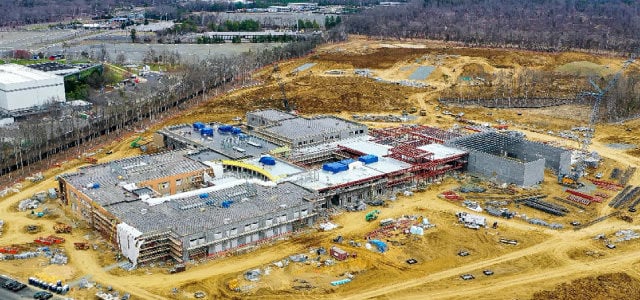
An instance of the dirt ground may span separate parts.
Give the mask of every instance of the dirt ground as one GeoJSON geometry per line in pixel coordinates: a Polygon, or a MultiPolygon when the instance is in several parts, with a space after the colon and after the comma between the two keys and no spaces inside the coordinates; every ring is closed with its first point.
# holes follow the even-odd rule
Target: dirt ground
{"type": "MultiPolygon", "coordinates": [[[[0,246],[16,245],[34,250],[33,238],[52,234],[55,222],[74,224],[73,233],[64,235],[67,240],[60,248],[69,256],[69,265],[49,265],[44,258],[0,261],[0,272],[25,281],[30,276],[74,282],[84,277],[103,286],[111,286],[118,291],[131,293],[134,299],[193,299],[195,291],[204,291],[209,299],[462,299],[568,299],[582,291],[591,299],[612,299],[637,294],[640,260],[640,243],[636,240],[618,243],[614,251],[592,238],[601,233],[610,235],[621,229],[640,230],[639,216],[634,212],[632,224],[612,218],[580,230],[573,230],[568,223],[575,220],[584,223],[612,212],[605,202],[580,209],[567,205],[571,212],[565,217],[555,217],[523,206],[509,205],[520,216],[508,220],[487,216],[490,222],[499,221],[498,229],[471,230],[458,225],[453,213],[467,210],[458,203],[438,198],[439,194],[476,180],[468,177],[450,178],[412,196],[400,196],[387,207],[380,208],[380,219],[409,215],[428,218],[436,227],[426,230],[424,236],[399,235],[389,238],[389,251],[384,254],[349,245],[349,239],[364,245],[364,235],[378,227],[377,223],[364,221],[365,212],[344,212],[330,219],[341,227],[328,233],[312,229],[244,254],[188,265],[186,272],[169,275],[166,266],[144,267],[132,272],[107,268],[116,262],[116,252],[77,220],[66,216],[65,208],[53,200],[45,205],[55,213],[46,218],[33,218],[15,208],[19,201],[56,185],[55,176],[84,165],[81,153],[92,153],[101,162],[140,154],[140,150],[130,148],[131,141],[139,135],[150,141],[153,131],[169,124],[216,121],[230,123],[248,110],[270,107],[282,108],[279,79],[283,82],[287,97],[299,112],[306,114],[332,113],[349,119],[353,113],[398,114],[412,107],[426,110],[426,116],[418,116],[410,122],[448,128],[462,125],[442,111],[463,112],[466,119],[489,124],[504,122],[533,139],[573,148],[579,144],[548,133],[585,125],[590,108],[566,106],[542,109],[512,110],[442,107],[437,102],[438,96],[461,76],[484,74],[488,77],[499,69],[529,67],[578,73],[587,70],[604,70],[599,66],[618,66],[622,59],[577,53],[554,54],[494,49],[469,49],[439,42],[418,41],[402,42],[369,40],[356,37],[345,43],[324,46],[306,58],[280,63],[277,73],[268,67],[256,73],[255,80],[262,84],[215,96],[189,110],[175,112],[161,120],[121,134],[118,139],[83,149],[75,159],[71,158],[45,173],[45,181],[38,183],[20,182],[19,192],[0,199],[0,217],[6,224],[0,239],[0,246]],[[318,266],[313,249],[333,246],[331,240],[339,234],[346,239],[340,247],[358,256],[331,266],[318,266]],[[406,80],[418,66],[437,66],[424,81],[426,88],[406,87],[356,75],[355,69],[370,69],[372,76],[387,80],[406,80]],[[272,264],[294,254],[308,254],[310,263],[292,263],[282,269],[272,264]],[[522,215],[562,224],[565,229],[555,230],[527,223],[522,215]],[[270,270],[257,282],[245,281],[244,272],[257,268],[270,270]],[[86,241],[93,245],[89,251],[73,250],[73,242],[86,241]],[[342,286],[330,286],[331,281],[345,278],[348,272],[354,280],[342,286]],[[38,224],[43,230],[36,234],[24,234],[24,226],[38,224]],[[317,65],[293,75],[293,69],[310,61],[317,65]],[[507,245],[497,242],[500,237],[519,240],[518,245],[507,245]],[[468,273],[475,275],[475,280],[463,281],[459,276],[468,273]],[[455,254],[463,248],[472,254],[464,258],[455,254]],[[486,268],[495,272],[491,277],[481,274],[486,268]],[[413,257],[419,262],[411,266],[405,262],[413,257]],[[340,75],[326,74],[331,70],[342,70],[340,75]],[[230,284],[240,287],[240,292],[229,289],[230,284]]],[[[598,125],[592,147],[605,159],[597,171],[607,175],[613,168],[640,167],[640,149],[621,150],[608,147],[609,143],[639,144],[640,120],[618,124],[598,125]]],[[[516,189],[517,193],[545,193],[550,201],[565,194],[549,172],[540,188],[516,189]]],[[[95,288],[71,291],[70,297],[86,299],[96,292],[95,288]]],[[[464,194],[468,198],[484,204],[486,194],[464,194]]],[[[394,126],[398,123],[366,122],[373,127],[394,126]]],[[[636,174],[628,184],[640,185],[640,174],[636,174]]],[[[504,192],[490,187],[494,196],[504,192]]]]}

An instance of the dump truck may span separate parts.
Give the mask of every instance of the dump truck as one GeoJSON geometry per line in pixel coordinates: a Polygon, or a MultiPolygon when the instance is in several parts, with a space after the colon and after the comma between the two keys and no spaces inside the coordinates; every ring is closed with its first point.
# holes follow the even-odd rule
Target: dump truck
{"type": "Polygon", "coordinates": [[[426,110],[425,109],[421,109],[423,110],[420,110],[420,116],[426,116],[427,114],[426,110]]]}

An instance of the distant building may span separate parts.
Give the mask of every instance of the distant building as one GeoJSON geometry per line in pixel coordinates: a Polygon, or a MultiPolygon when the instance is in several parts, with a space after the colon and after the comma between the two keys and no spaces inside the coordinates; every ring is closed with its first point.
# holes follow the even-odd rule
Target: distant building
{"type": "Polygon", "coordinates": [[[0,65],[0,110],[6,113],[13,114],[31,110],[48,103],[53,102],[65,102],[65,93],[63,77],[15,64],[0,65]]]}

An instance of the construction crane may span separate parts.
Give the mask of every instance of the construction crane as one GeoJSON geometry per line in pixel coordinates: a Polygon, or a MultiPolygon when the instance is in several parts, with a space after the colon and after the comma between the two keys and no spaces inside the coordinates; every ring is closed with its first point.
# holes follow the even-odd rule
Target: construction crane
{"type": "Polygon", "coordinates": [[[586,154],[588,151],[589,146],[595,133],[595,127],[599,114],[599,109],[604,96],[616,83],[626,68],[636,60],[632,57],[624,62],[621,68],[607,84],[604,89],[600,88],[596,82],[592,79],[589,79],[590,84],[594,87],[595,92],[582,92],[578,94],[578,97],[594,97],[594,102],[591,113],[588,126],[581,144],[581,149],[582,155],[580,155],[576,163],[572,174],[561,174],[558,181],[564,185],[573,186],[579,185],[578,179],[583,176],[586,168],[586,154]]]}
{"type": "Polygon", "coordinates": [[[290,112],[294,111],[296,109],[289,102],[288,98],[287,98],[285,89],[284,84],[281,79],[279,75],[277,73],[280,71],[278,63],[274,64],[273,75],[275,77],[278,82],[279,86],[282,96],[282,100],[285,111],[290,112]]]}

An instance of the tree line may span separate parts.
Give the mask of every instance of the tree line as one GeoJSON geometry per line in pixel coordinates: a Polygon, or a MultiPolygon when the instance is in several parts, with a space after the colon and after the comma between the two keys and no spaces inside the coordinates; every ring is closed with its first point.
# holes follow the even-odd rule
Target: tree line
{"type": "Polygon", "coordinates": [[[640,51],[640,2],[635,0],[588,1],[582,0],[539,0],[531,1],[509,0],[413,0],[405,5],[393,7],[377,7],[363,10],[359,13],[348,17],[345,21],[348,33],[361,34],[383,38],[422,38],[461,42],[469,46],[511,47],[545,51],[559,51],[573,49],[587,49],[599,51],[612,51],[626,54],[640,51]]]}
{"type": "MultiPolygon", "coordinates": [[[[469,81],[463,80],[453,83],[452,88],[443,91],[440,97],[442,102],[446,104],[467,105],[478,105],[486,107],[516,108],[553,106],[567,104],[593,105],[595,99],[593,95],[596,91],[590,83],[592,81],[603,89],[613,80],[614,75],[592,78],[588,76],[579,76],[525,67],[522,71],[514,74],[512,70],[501,70],[493,74],[482,74],[481,76],[471,77],[469,81]]],[[[622,75],[604,95],[600,107],[598,119],[602,121],[614,122],[640,116],[640,75],[636,72],[629,72],[622,75]]]]}

